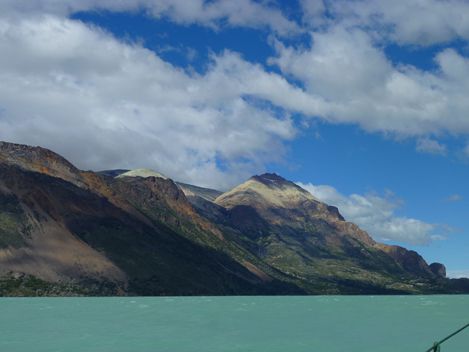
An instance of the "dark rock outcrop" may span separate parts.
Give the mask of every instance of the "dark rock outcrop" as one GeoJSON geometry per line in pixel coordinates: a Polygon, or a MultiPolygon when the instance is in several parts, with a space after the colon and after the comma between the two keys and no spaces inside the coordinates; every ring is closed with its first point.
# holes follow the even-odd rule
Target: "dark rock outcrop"
{"type": "Polygon", "coordinates": [[[429,265],[430,269],[435,276],[442,278],[446,278],[446,268],[443,264],[435,262],[429,265]]]}

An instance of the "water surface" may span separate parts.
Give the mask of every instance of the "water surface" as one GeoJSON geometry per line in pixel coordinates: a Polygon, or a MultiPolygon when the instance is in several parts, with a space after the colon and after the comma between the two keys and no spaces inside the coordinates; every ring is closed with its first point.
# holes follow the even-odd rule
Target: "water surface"
{"type": "MultiPolygon", "coordinates": [[[[5,352],[168,352],[333,352],[388,352],[425,351],[433,341],[443,337],[469,322],[469,296],[311,296],[307,297],[183,297],[112,298],[0,298],[0,351],[5,352]]],[[[465,331],[443,345],[442,352],[469,351],[469,331],[465,331]]]]}

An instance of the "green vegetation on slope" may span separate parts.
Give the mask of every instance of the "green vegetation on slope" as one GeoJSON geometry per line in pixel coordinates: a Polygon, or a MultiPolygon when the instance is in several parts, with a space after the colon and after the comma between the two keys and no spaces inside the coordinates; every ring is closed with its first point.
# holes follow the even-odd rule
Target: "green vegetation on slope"
{"type": "Polygon", "coordinates": [[[9,246],[16,248],[25,245],[25,236],[28,236],[29,230],[26,217],[17,198],[13,195],[0,193],[0,248],[5,248],[9,246]]]}

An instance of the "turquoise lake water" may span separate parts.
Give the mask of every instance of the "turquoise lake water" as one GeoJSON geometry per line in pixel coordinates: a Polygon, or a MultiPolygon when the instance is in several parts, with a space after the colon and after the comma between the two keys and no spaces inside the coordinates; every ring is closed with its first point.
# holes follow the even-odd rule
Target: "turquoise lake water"
{"type": "MultiPolygon", "coordinates": [[[[205,297],[95,298],[0,298],[0,352],[7,352],[152,352],[226,352],[230,351],[257,352],[388,352],[424,351],[431,346],[433,341],[443,337],[469,322],[469,296],[312,296],[306,297],[205,297]]],[[[469,351],[469,331],[464,331],[442,346],[442,352],[469,351]]]]}

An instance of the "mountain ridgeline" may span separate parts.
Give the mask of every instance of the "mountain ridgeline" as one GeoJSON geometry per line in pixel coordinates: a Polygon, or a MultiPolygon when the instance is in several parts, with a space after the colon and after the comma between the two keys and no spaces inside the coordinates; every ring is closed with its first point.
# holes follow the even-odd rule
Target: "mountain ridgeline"
{"type": "Polygon", "coordinates": [[[356,225],[345,220],[336,207],[322,203],[305,190],[275,174],[266,174],[255,176],[226,193],[174,181],[154,171],[143,169],[133,170],[81,171],[59,155],[45,148],[0,142],[0,295],[252,295],[460,293],[469,292],[469,279],[446,279],[444,265],[437,263],[428,265],[419,254],[401,247],[378,243],[356,225]]]}

